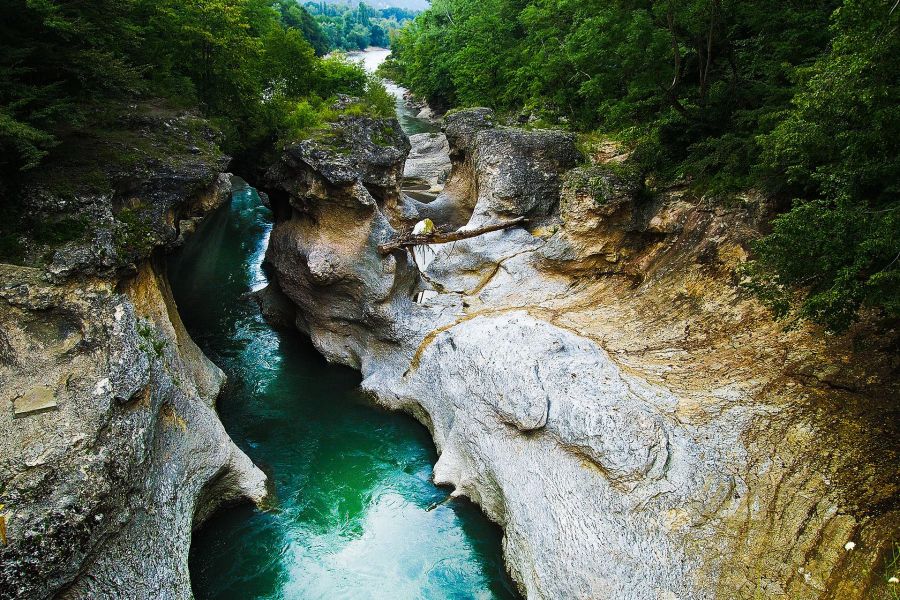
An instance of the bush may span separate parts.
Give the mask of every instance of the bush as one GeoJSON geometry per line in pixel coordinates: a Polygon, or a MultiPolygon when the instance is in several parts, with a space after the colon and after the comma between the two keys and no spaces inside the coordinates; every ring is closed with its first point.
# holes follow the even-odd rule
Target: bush
{"type": "Polygon", "coordinates": [[[830,51],[800,73],[803,82],[790,107],[772,133],[760,138],[764,149],[761,173],[772,185],[797,196],[791,211],[775,220],[773,233],[757,244],[756,286],[782,317],[791,314],[821,323],[832,330],[843,331],[857,319],[860,307],[873,307],[889,318],[900,316],[900,114],[895,103],[900,94],[900,38],[895,34],[900,22],[900,11],[889,12],[883,5],[863,0],[849,0],[836,12],[832,27],[834,38],[830,51]],[[790,292],[774,293],[785,286],[790,292]]]}
{"type": "Polygon", "coordinates": [[[373,77],[369,80],[364,98],[370,115],[385,118],[394,116],[396,112],[396,99],[387,90],[383,82],[373,77]]]}
{"type": "Polygon", "coordinates": [[[376,78],[372,77],[367,79],[365,86],[365,93],[339,110],[335,108],[339,103],[336,95],[323,99],[316,95],[312,95],[305,100],[291,103],[279,109],[284,114],[279,130],[280,145],[311,137],[327,124],[338,121],[341,116],[368,116],[382,118],[392,117],[395,113],[395,98],[389,94],[382,82],[376,78]]]}
{"type": "Polygon", "coordinates": [[[346,55],[335,54],[319,61],[315,76],[316,80],[316,90],[321,97],[329,97],[339,93],[360,97],[365,94],[368,81],[368,77],[361,66],[347,59],[346,55]]]}

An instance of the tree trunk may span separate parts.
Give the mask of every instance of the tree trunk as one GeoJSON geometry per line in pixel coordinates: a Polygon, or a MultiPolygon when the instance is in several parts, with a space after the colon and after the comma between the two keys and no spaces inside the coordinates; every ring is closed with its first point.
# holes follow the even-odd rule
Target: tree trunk
{"type": "Polygon", "coordinates": [[[509,221],[496,223],[472,230],[458,230],[454,232],[445,233],[436,231],[430,234],[420,235],[414,235],[410,233],[401,234],[378,247],[380,253],[385,255],[399,249],[410,248],[421,245],[442,244],[473,238],[492,232],[503,230],[514,227],[527,221],[524,217],[520,217],[509,221]]]}

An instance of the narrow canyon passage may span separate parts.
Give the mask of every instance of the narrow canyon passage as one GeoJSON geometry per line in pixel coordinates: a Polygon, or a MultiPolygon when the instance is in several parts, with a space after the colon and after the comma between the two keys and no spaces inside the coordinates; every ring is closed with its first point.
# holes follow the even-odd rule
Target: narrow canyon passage
{"type": "Polygon", "coordinates": [[[9,0],[0,9],[0,557],[1,600],[900,600],[900,109],[900,0],[623,2],[516,0],[98,0],[84,2],[9,0]]]}
{"type": "Polygon", "coordinates": [[[299,333],[273,331],[246,293],[266,282],[261,266],[270,226],[268,213],[253,188],[237,186],[231,204],[211,216],[168,267],[181,316],[197,343],[230,377],[217,405],[223,422],[235,442],[270,475],[275,491],[269,511],[240,507],[222,511],[194,535],[190,562],[194,593],[199,598],[515,598],[501,561],[500,532],[472,504],[459,500],[440,505],[448,493],[431,484],[431,469],[437,457],[427,431],[411,418],[373,408],[356,393],[359,376],[350,369],[328,365],[299,333]]]}

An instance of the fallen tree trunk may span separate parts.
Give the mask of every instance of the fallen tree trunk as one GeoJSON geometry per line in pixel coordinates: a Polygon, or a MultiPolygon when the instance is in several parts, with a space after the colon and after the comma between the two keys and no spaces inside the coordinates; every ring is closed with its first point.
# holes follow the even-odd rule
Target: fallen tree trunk
{"type": "Polygon", "coordinates": [[[424,245],[449,243],[476,237],[489,233],[514,227],[525,222],[525,217],[520,217],[512,220],[496,223],[472,230],[459,230],[452,232],[442,232],[436,231],[429,234],[416,235],[409,233],[399,235],[378,247],[380,253],[386,255],[396,250],[424,245]]]}

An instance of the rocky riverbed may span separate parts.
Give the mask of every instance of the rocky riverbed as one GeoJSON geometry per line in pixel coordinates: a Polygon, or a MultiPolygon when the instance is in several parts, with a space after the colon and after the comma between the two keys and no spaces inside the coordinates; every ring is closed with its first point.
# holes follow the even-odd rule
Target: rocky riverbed
{"type": "Polygon", "coordinates": [[[365,390],[382,405],[411,413],[429,428],[440,452],[434,479],[471,498],[504,529],[505,561],[528,598],[704,599],[709,598],[870,598],[886,592],[880,572],[898,537],[896,423],[889,419],[898,390],[890,338],[836,338],[803,327],[786,330],[739,287],[738,266],[747,258],[747,246],[771,215],[765,199],[749,194],[741,206],[726,208],[677,188],[649,192],[621,159],[586,165],[569,134],[498,127],[490,110],[478,109],[454,114],[444,121],[445,138],[415,137],[412,147],[395,120],[345,119],[326,136],[291,146],[266,177],[276,221],[267,256],[277,279],[259,298],[270,319],[304,330],[327,359],[360,369],[365,390]],[[432,248],[435,258],[422,270],[404,249],[383,255],[377,247],[426,218],[448,231],[524,216],[528,225],[432,248]],[[404,193],[404,169],[408,188],[426,185],[436,199],[404,193]]]}

